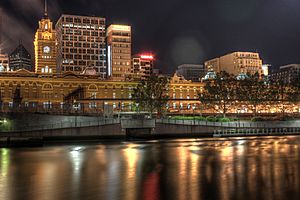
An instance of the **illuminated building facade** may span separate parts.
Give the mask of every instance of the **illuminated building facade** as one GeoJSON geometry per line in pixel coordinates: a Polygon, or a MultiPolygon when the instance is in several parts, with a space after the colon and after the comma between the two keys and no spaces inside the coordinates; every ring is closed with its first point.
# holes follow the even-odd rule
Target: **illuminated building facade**
{"type": "Polygon", "coordinates": [[[25,69],[29,71],[33,71],[32,63],[31,60],[31,56],[30,54],[22,44],[20,43],[16,49],[11,53],[9,57],[9,61],[10,65],[9,66],[11,71],[16,71],[20,69],[25,69]]]}
{"type": "MultiPolygon", "coordinates": [[[[101,114],[104,110],[104,105],[110,105],[114,111],[131,111],[133,103],[132,97],[133,89],[137,86],[138,82],[118,81],[105,80],[99,81],[98,76],[78,75],[71,73],[44,76],[22,69],[14,72],[5,72],[0,74],[0,96],[2,104],[1,109],[2,112],[8,112],[13,111],[17,106],[21,111],[32,112],[40,112],[55,113],[74,112],[73,105],[75,100],[77,100],[79,107],[78,113],[92,114],[93,113],[101,114]],[[15,94],[18,89],[20,92],[20,98],[18,102],[14,99],[15,94]]],[[[194,83],[187,81],[176,75],[170,81],[168,92],[171,98],[167,106],[168,112],[180,112],[191,113],[199,110],[198,92],[203,90],[203,83],[194,83]]]]}
{"type": "Polygon", "coordinates": [[[106,78],[107,65],[106,50],[106,39],[105,18],[70,15],[62,15],[58,21],[55,28],[56,29],[58,48],[57,53],[57,62],[58,72],[72,72],[77,74],[81,74],[85,69],[87,67],[94,67],[97,73],[102,79],[106,78]]]}
{"type": "Polygon", "coordinates": [[[107,32],[108,57],[108,77],[109,77],[114,80],[118,80],[120,81],[125,80],[131,77],[131,28],[130,26],[122,25],[117,25],[113,24],[108,27],[107,32]]]}
{"type": "Polygon", "coordinates": [[[0,72],[8,71],[9,69],[9,58],[8,54],[1,54],[0,52],[0,72]]]}
{"type": "Polygon", "coordinates": [[[242,73],[248,73],[252,74],[259,73],[259,75],[263,75],[262,66],[262,61],[258,53],[248,52],[233,52],[235,53],[228,54],[221,57],[212,59],[205,62],[205,69],[208,70],[212,70],[218,73],[222,71],[225,71],[236,76],[237,76],[242,73]]]}
{"type": "Polygon", "coordinates": [[[178,66],[177,73],[183,76],[186,80],[190,80],[194,82],[200,82],[201,78],[203,78],[205,76],[206,72],[203,65],[185,64],[178,66]]]}
{"type": "Polygon", "coordinates": [[[152,75],[153,73],[154,60],[154,56],[151,54],[143,54],[139,55],[133,56],[132,63],[132,75],[134,78],[141,79],[146,79],[152,75]]]}
{"type": "Polygon", "coordinates": [[[280,67],[279,70],[274,72],[270,74],[270,81],[274,83],[281,83],[285,85],[288,85],[299,81],[300,73],[300,64],[288,64],[290,65],[285,65],[280,67]]]}
{"type": "Polygon", "coordinates": [[[53,24],[51,20],[49,19],[47,11],[47,4],[45,4],[45,11],[44,16],[39,22],[39,27],[35,35],[34,45],[35,55],[35,72],[39,74],[52,74],[56,73],[56,33],[54,29],[53,28],[53,24]]]}

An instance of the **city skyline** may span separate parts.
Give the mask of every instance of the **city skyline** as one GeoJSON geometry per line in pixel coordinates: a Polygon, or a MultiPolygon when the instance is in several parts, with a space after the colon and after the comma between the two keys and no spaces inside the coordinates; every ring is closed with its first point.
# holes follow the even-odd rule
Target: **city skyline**
{"type": "MultiPolygon", "coordinates": [[[[151,51],[156,55],[157,65],[165,72],[174,72],[178,65],[186,63],[197,63],[202,64],[205,60],[231,52],[238,51],[259,51],[265,63],[269,63],[276,67],[287,64],[300,62],[300,57],[298,56],[300,39],[296,36],[300,29],[296,26],[300,16],[296,9],[299,2],[291,1],[267,1],[263,3],[240,1],[233,0],[226,4],[216,0],[209,3],[190,1],[189,5],[179,1],[166,2],[159,4],[155,1],[149,2],[147,9],[140,3],[134,2],[126,3],[118,1],[71,1],[66,0],[62,3],[55,1],[49,1],[49,15],[55,24],[63,13],[70,14],[105,17],[108,21],[107,25],[114,23],[121,23],[131,25],[133,30],[133,54],[145,51],[151,51]],[[128,7],[135,5],[137,13],[128,13],[128,7]],[[242,15],[238,10],[246,10],[242,15]],[[186,54],[186,49],[193,50],[186,54]],[[227,15],[230,10],[232,15],[227,15]]],[[[24,45],[33,53],[32,39],[36,28],[36,23],[43,14],[43,0],[13,0],[0,3],[4,14],[4,47],[6,51],[11,52],[22,38],[24,45]],[[8,23],[16,25],[24,31],[14,31],[9,27],[5,26],[8,23]]]]}

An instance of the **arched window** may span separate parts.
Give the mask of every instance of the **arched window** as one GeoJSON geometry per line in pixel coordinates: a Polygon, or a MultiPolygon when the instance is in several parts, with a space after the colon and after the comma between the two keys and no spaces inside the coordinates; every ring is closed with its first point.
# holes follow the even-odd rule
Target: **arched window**
{"type": "Polygon", "coordinates": [[[90,85],[89,84],[88,90],[91,91],[98,91],[98,87],[94,84],[90,85]]]}
{"type": "Polygon", "coordinates": [[[46,91],[53,90],[53,88],[52,84],[48,83],[45,83],[42,88],[45,92],[46,91]]]}

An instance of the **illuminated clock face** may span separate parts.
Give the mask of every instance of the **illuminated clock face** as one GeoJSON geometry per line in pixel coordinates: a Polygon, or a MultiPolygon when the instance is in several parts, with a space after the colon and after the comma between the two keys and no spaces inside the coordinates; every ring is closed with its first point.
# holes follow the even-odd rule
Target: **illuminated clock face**
{"type": "Polygon", "coordinates": [[[44,53],[50,53],[50,47],[49,46],[45,46],[43,49],[44,53]]]}

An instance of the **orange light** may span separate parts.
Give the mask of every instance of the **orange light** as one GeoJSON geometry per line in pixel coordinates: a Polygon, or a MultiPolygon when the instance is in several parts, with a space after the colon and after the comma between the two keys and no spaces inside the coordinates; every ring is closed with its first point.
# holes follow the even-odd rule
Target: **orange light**
{"type": "Polygon", "coordinates": [[[143,54],[139,56],[142,58],[140,59],[150,60],[154,60],[154,56],[150,54],[143,54]]]}

